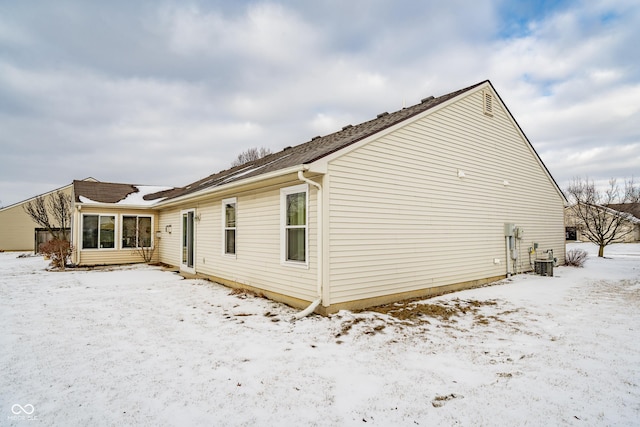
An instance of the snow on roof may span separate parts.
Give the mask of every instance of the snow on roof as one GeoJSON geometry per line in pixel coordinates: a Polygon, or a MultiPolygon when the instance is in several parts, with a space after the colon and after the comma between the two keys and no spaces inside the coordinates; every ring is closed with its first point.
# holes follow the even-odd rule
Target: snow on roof
{"type": "MultiPolygon", "coordinates": [[[[139,191],[130,193],[123,199],[115,203],[116,205],[135,206],[151,206],[165,199],[166,197],[157,198],[149,200],[144,199],[145,196],[159,192],[172,189],[174,187],[162,186],[133,185],[139,191]]],[[[81,203],[92,204],[99,204],[102,202],[98,202],[84,196],[79,196],[79,200],[81,203]]]]}
{"type": "Polygon", "coordinates": [[[156,198],[158,199],[146,200],[144,198],[145,196],[162,191],[169,190],[174,187],[160,186],[152,186],[136,185],[138,192],[128,194],[126,198],[116,203],[116,204],[121,205],[146,205],[150,206],[156,204],[167,197],[156,198]]]}

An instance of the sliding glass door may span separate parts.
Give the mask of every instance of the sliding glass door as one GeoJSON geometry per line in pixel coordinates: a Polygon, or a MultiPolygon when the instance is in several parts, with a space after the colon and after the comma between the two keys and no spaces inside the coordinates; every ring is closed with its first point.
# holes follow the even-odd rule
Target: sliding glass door
{"type": "Polygon", "coordinates": [[[182,211],[182,251],[181,267],[183,270],[192,271],[194,270],[195,249],[195,233],[194,220],[195,214],[194,210],[189,210],[185,211],[182,211]]]}

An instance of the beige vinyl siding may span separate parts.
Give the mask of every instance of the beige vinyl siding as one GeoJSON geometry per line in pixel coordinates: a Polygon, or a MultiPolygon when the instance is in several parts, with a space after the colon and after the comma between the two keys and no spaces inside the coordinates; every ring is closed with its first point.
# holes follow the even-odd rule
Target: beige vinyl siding
{"type": "MultiPolygon", "coordinates": [[[[121,248],[122,232],[122,215],[151,216],[154,229],[153,238],[154,244],[158,243],[155,231],[158,231],[158,223],[157,212],[150,210],[112,209],[83,205],[80,211],[76,209],[74,215],[74,244],[77,254],[75,260],[77,264],[83,266],[140,263],[144,261],[141,255],[131,248],[121,248]],[[115,248],[111,249],[82,249],[82,215],[98,215],[113,215],[116,217],[115,240],[115,248]]],[[[156,250],[152,261],[159,261],[158,251],[156,250]]]]}
{"type": "Polygon", "coordinates": [[[158,215],[158,229],[161,235],[159,242],[158,253],[160,261],[173,266],[179,266],[181,261],[181,216],[179,207],[160,211],[158,215]],[[169,227],[170,232],[166,228],[169,227]]]}
{"type": "MultiPolygon", "coordinates": [[[[42,227],[34,222],[24,210],[24,206],[32,199],[28,200],[2,209],[0,209],[0,250],[9,251],[33,251],[35,243],[35,229],[42,227]]],[[[66,186],[61,189],[62,192],[70,196],[72,192],[72,186],[66,186]]],[[[48,197],[53,193],[48,193],[43,196],[46,202],[48,197]]]]}
{"type": "Polygon", "coordinates": [[[186,203],[175,210],[163,211],[160,216],[160,225],[164,235],[164,224],[172,223],[173,232],[171,240],[162,238],[160,261],[174,265],[180,265],[180,232],[179,217],[181,209],[195,209],[196,215],[200,217],[195,226],[196,234],[195,269],[198,273],[312,302],[316,297],[316,272],[317,264],[315,231],[317,227],[316,204],[316,189],[309,188],[308,224],[309,252],[309,268],[286,265],[281,265],[281,251],[280,188],[303,184],[299,181],[292,181],[285,184],[250,191],[211,196],[204,201],[195,202],[191,204],[186,203]],[[231,197],[236,197],[236,256],[223,254],[223,219],[222,200],[231,197]]]}
{"type": "Polygon", "coordinates": [[[9,251],[34,251],[35,228],[41,227],[36,223],[24,212],[23,208],[24,204],[23,203],[6,208],[0,211],[0,250],[9,251]]]}
{"type": "Polygon", "coordinates": [[[330,162],[328,167],[330,177],[329,238],[329,281],[331,285],[331,304],[471,281],[506,274],[504,222],[512,222],[524,229],[524,239],[520,242],[519,271],[529,270],[528,248],[537,242],[541,250],[552,249],[562,263],[564,256],[563,200],[500,103],[494,98],[492,118],[483,114],[482,90],[478,90],[463,99],[330,162]],[[458,171],[465,173],[463,178],[458,178],[458,171]]]}

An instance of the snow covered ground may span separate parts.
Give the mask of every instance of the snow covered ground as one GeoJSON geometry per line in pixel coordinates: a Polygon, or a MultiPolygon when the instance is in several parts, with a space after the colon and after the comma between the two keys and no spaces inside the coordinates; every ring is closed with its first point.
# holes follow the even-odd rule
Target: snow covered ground
{"type": "Polygon", "coordinates": [[[0,253],[0,425],[99,426],[103,425],[170,426],[370,426],[496,426],[584,426],[639,425],[640,416],[640,244],[607,246],[605,259],[597,259],[594,245],[576,244],[592,253],[584,268],[558,267],[553,278],[522,274],[493,286],[456,293],[376,312],[342,312],[327,318],[313,315],[293,323],[289,321],[296,310],[265,299],[244,294],[234,294],[227,288],[201,280],[186,280],[155,267],[137,266],[89,271],[47,272],[42,258],[16,258],[16,253],[0,253]]]}

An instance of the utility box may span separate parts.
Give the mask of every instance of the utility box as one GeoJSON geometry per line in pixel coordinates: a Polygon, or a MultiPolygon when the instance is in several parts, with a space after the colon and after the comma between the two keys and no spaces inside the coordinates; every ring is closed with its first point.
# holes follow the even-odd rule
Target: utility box
{"type": "Polygon", "coordinates": [[[524,235],[524,231],[522,227],[520,227],[516,226],[515,228],[514,226],[514,237],[520,240],[522,239],[524,235]]]}
{"type": "Polygon", "coordinates": [[[535,273],[540,275],[543,276],[547,276],[552,277],[553,275],[553,271],[554,261],[552,260],[535,260],[535,273]]]}

